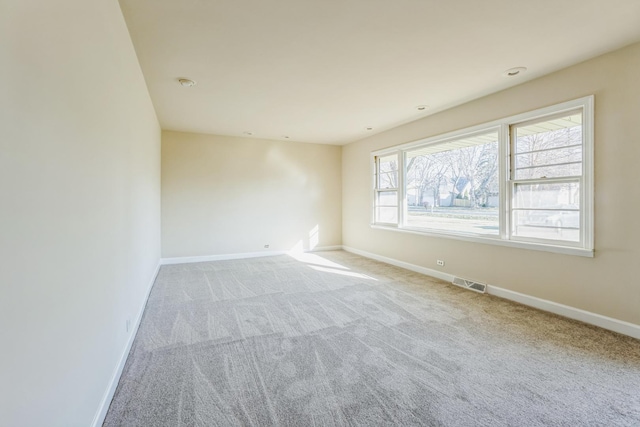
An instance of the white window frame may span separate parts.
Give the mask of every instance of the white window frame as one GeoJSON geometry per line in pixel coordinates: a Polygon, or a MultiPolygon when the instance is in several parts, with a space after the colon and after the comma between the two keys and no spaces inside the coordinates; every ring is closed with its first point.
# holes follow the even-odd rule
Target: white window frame
{"type": "Polygon", "coordinates": [[[371,152],[372,177],[376,180],[378,171],[376,159],[382,156],[397,154],[398,164],[398,224],[384,224],[375,222],[375,212],[376,182],[374,182],[371,204],[373,206],[370,227],[417,234],[520,248],[591,257],[594,253],[594,95],[581,98],[452,132],[371,152]],[[409,227],[405,224],[407,210],[406,179],[406,151],[426,145],[436,144],[498,130],[499,143],[499,200],[500,206],[498,235],[487,235],[461,232],[409,227]],[[511,223],[514,181],[511,174],[511,127],[517,125],[576,110],[582,110],[582,174],[580,178],[580,242],[559,241],[511,236],[511,223]]]}
{"type": "MultiPolygon", "coordinates": [[[[394,207],[391,206],[378,205],[379,194],[383,192],[396,192],[397,198],[397,207],[400,208],[402,201],[400,188],[404,187],[404,174],[403,172],[404,168],[400,153],[398,153],[396,157],[397,165],[397,187],[393,188],[379,188],[380,176],[379,178],[380,170],[380,158],[396,154],[392,152],[381,155],[373,155],[374,163],[373,186],[373,197],[371,223],[373,224],[397,227],[396,223],[378,222],[376,220],[376,209],[380,207],[394,207]]],[[[401,224],[401,218],[398,213],[398,225],[401,224]]]]}

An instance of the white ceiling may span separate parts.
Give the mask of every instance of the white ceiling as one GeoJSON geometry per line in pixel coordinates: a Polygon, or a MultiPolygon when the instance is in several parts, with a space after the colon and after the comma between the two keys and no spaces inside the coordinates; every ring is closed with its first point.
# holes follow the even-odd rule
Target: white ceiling
{"type": "Polygon", "coordinates": [[[262,138],[334,144],[347,143],[508,87],[640,40],[640,0],[119,0],[123,10],[162,128],[172,130],[218,134],[262,138]],[[502,77],[504,70],[519,66],[528,67],[528,72],[515,77],[502,77]],[[180,76],[194,79],[198,85],[186,89],[176,81],[180,76]],[[417,105],[430,105],[426,111],[417,111],[417,105]]]}

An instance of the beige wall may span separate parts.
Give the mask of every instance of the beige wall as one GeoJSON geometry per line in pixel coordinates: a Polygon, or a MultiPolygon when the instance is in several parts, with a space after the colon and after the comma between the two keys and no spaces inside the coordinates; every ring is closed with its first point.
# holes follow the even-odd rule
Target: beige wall
{"type": "Polygon", "coordinates": [[[343,147],[343,245],[490,284],[640,325],[640,228],[638,221],[640,208],[640,44],[626,48],[515,87],[348,145],[343,147]],[[431,136],[577,98],[595,93],[595,258],[587,258],[400,233],[370,228],[370,151],[431,136]],[[436,267],[436,259],[445,259],[446,267],[436,267]]]}
{"type": "Polygon", "coordinates": [[[0,267],[0,426],[90,426],[131,335],[126,333],[125,322],[138,314],[159,259],[160,229],[160,129],[117,0],[87,2],[83,0],[2,1],[0,21],[0,267]]]}
{"type": "Polygon", "coordinates": [[[337,146],[286,142],[163,131],[162,136],[162,257],[202,256],[227,254],[290,250],[301,242],[304,248],[341,245],[341,148],[337,146]],[[270,249],[264,249],[264,244],[270,244],[270,249]]]}

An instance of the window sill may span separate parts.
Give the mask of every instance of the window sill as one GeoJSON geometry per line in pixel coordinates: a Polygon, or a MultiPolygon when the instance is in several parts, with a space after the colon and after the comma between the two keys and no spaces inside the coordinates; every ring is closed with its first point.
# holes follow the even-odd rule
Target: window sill
{"type": "Polygon", "coordinates": [[[497,237],[483,236],[460,233],[448,233],[426,230],[421,230],[409,228],[403,228],[390,225],[371,224],[371,228],[419,235],[425,236],[451,239],[479,243],[523,249],[533,250],[570,255],[586,257],[594,257],[594,250],[567,246],[550,245],[539,243],[526,242],[510,240],[504,240],[497,237]]]}

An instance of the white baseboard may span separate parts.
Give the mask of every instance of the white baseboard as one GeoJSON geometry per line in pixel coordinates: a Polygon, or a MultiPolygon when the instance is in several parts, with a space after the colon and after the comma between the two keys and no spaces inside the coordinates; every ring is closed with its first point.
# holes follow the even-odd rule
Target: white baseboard
{"type": "Polygon", "coordinates": [[[316,247],[310,250],[304,252],[312,252],[329,251],[333,251],[342,250],[344,246],[340,245],[335,245],[331,246],[328,246],[316,247]]]}
{"type": "Polygon", "coordinates": [[[591,312],[524,294],[491,285],[487,285],[487,293],[499,297],[513,301],[548,312],[596,326],[638,339],[640,339],[640,325],[637,325],[591,312]]]}
{"type": "MultiPolygon", "coordinates": [[[[596,326],[638,339],[640,339],[640,325],[634,324],[561,304],[498,287],[487,284],[487,293],[499,297],[562,316],[596,326]]],[[[455,276],[449,274],[386,257],[346,246],[343,246],[343,250],[413,271],[441,279],[450,283],[455,276]]]]}
{"type": "Polygon", "coordinates": [[[226,260],[262,257],[281,255],[286,254],[286,251],[265,251],[263,252],[239,253],[214,255],[182,257],[163,258],[159,261],[161,265],[167,265],[180,264],[204,262],[226,260]]]}
{"type": "Polygon", "coordinates": [[[412,271],[416,272],[440,279],[449,282],[453,281],[454,276],[440,271],[419,266],[405,262],[383,256],[346,246],[342,246],[343,250],[368,258],[376,260],[412,271]]]}
{"type": "Polygon", "coordinates": [[[133,343],[137,333],[146,305],[152,288],[160,269],[161,263],[158,263],[146,290],[144,300],[140,308],[132,328],[126,347],[121,355],[120,360],[113,373],[108,387],[104,395],[97,412],[91,424],[92,427],[101,427],[103,423],[114,395],[133,343]]]}
{"type": "MultiPolygon", "coordinates": [[[[201,256],[180,257],[164,258],[160,260],[160,265],[167,265],[191,263],[215,261],[240,259],[262,257],[282,255],[290,253],[290,251],[272,251],[267,250],[259,252],[236,253],[230,254],[225,254],[201,256]]],[[[338,250],[342,249],[342,246],[338,245],[332,246],[317,247],[311,250],[305,250],[302,252],[312,252],[338,250]]]]}

